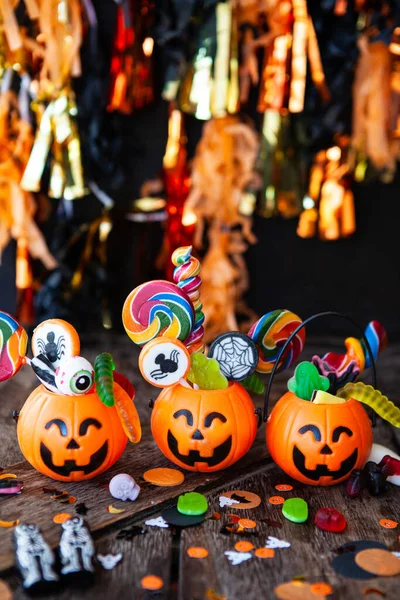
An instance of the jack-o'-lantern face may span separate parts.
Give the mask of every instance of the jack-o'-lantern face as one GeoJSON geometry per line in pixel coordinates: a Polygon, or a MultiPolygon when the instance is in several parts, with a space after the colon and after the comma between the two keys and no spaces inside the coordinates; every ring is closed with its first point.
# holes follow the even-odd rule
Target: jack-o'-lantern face
{"type": "MultiPolygon", "coordinates": [[[[21,410],[17,430],[19,443],[24,456],[37,470],[50,477],[63,481],[77,481],[92,478],[109,468],[121,455],[128,441],[115,408],[107,407],[101,402],[96,393],[87,394],[83,396],[69,396],[51,393],[43,386],[39,386],[30,396],[21,410]]],[[[114,384],[115,394],[127,394],[118,384],[114,384]]]]}
{"type": "Polygon", "coordinates": [[[273,459],[284,471],[295,479],[313,485],[331,485],[347,479],[353,469],[362,468],[369,454],[372,443],[372,430],[368,416],[360,403],[352,399],[343,404],[317,404],[299,399],[295,394],[289,392],[282,397],[274,408],[267,423],[267,445],[273,459]]]}
{"type": "Polygon", "coordinates": [[[173,462],[183,468],[193,471],[211,472],[222,469],[234,463],[248,451],[255,438],[257,423],[251,398],[241,385],[235,383],[224,390],[193,390],[178,384],[172,387],[164,389],[156,401],[153,411],[151,424],[153,436],[161,451],[173,462]]]}

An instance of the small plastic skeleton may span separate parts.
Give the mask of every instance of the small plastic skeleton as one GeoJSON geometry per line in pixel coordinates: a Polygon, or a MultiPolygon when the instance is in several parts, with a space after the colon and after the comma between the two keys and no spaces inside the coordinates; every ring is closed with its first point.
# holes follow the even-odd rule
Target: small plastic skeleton
{"type": "Polygon", "coordinates": [[[16,560],[23,579],[23,587],[28,589],[37,584],[52,582],[56,582],[60,579],[53,569],[55,561],[55,555],[45,540],[38,526],[34,524],[21,523],[14,528],[14,538],[16,550],[16,560]]]}
{"type": "Polygon", "coordinates": [[[151,377],[157,380],[162,379],[168,376],[168,374],[176,372],[178,368],[179,364],[178,357],[179,359],[179,352],[176,350],[172,350],[169,360],[165,358],[165,354],[159,354],[155,359],[155,363],[161,367],[158,369],[154,370],[150,373],[151,377]]]}
{"type": "Polygon", "coordinates": [[[46,334],[47,342],[40,338],[37,341],[38,347],[40,348],[40,352],[46,356],[50,361],[51,363],[55,363],[56,361],[60,360],[65,353],[66,346],[65,345],[65,338],[62,334],[55,343],[55,334],[52,330],[46,334]]]}
{"type": "Polygon", "coordinates": [[[61,561],[63,566],[61,572],[64,575],[72,573],[77,573],[85,571],[90,572],[94,571],[92,560],[95,550],[92,538],[88,529],[82,517],[76,516],[66,521],[62,524],[63,532],[60,540],[59,547],[61,561]]]}

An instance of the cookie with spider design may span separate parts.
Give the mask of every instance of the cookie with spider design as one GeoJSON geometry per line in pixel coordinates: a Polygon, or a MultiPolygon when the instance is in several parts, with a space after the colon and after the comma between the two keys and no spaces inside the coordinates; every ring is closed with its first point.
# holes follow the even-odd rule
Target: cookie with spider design
{"type": "Polygon", "coordinates": [[[179,382],[181,379],[186,377],[190,367],[190,355],[188,349],[178,340],[162,337],[154,339],[146,344],[143,348],[139,356],[139,367],[143,378],[154,386],[162,388],[171,386],[179,382]]]}
{"type": "Polygon", "coordinates": [[[70,357],[79,355],[80,349],[80,341],[78,333],[70,323],[60,319],[49,319],[41,323],[35,328],[32,338],[32,352],[34,357],[41,355],[45,357],[54,368],[55,371],[62,360],[70,357]]]}

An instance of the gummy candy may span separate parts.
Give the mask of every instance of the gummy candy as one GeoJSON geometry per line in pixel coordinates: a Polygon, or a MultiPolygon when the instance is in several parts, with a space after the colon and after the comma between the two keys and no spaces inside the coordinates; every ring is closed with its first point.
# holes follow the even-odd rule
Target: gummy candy
{"type": "Polygon", "coordinates": [[[282,513],[285,518],[293,522],[298,523],[302,523],[306,521],[308,517],[308,507],[307,502],[300,498],[290,498],[285,501],[282,508],[282,513]]]}
{"type": "Polygon", "coordinates": [[[288,389],[301,399],[310,400],[314,391],[318,390],[327,391],[331,385],[328,378],[320,375],[315,365],[307,361],[303,361],[296,367],[294,375],[288,382],[288,389]]]}
{"type": "Polygon", "coordinates": [[[208,507],[208,503],[204,495],[196,492],[189,492],[179,496],[177,506],[178,511],[182,514],[189,515],[202,515],[207,511],[208,507]]]}
{"type": "Polygon", "coordinates": [[[191,355],[191,366],[188,375],[188,380],[198,385],[200,389],[213,390],[224,389],[228,387],[228,379],[221,373],[219,363],[214,359],[206,357],[203,353],[198,352],[191,355]]]}
{"type": "Polygon", "coordinates": [[[315,516],[314,521],[315,525],[320,529],[326,531],[333,532],[337,533],[343,531],[346,527],[347,523],[345,517],[337,509],[330,507],[323,507],[318,510],[315,516]]]}

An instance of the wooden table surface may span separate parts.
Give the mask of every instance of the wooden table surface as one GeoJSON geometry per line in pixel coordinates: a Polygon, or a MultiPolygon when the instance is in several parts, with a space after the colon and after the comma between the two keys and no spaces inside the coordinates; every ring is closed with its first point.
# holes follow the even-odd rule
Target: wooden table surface
{"type": "MultiPolygon", "coordinates": [[[[13,380],[2,384],[0,411],[0,466],[24,480],[24,491],[19,497],[0,497],[0,519],[30,521],[39,524],[47,541],[56,548],[61,528],[51,518],[60,511],[75,514],[75,505],[63,505],[44,494],[42,488],[51,485],[68,492],[87,505],[88,511],[86,518],[93,533],[98,554],[122,552],[123,560],[113,571],[105,571],[97,564],[95,583],[88,589],[62,588],[53,598],[104,598],[133,599],[158,598],[186,600],[199,600],[221,596],[230,600],[252,600],[275,597],[274,586],[302,575],[311,583],[323,581],[331,585],[335,593],[328,598],[366,598],[374,600],[383,597],[377,593],[364,593],[367,588],[378,588],[389,598],[398,598],[399,577],[376,578],[362,581],[337,576],[331,566],[337,548],[347,541],[366,539],[381,541],[394,551],[400,551],[399,528],[392,530],[382,528],[378,522],[383,517],[400,521],[399,489],[393,485],[384,496],[373,498],[367,493],[355,501],[347,498],[342,484],[327,488],[308,487],[291,481],[269,458],[265,443],[265,424],[260,428],[252,448],[244,458],[224,472],[208,474],[185,473],[185,482],[179,486],[168,488],[156,487],[140,479],[144,471],[157,466],[172,466],[157,448],[151,436],[149,400],[157,397],[157,391],[142,380],[137,368],[138,349],[123,335],[103,332],[94,338],[82,340],[82,354],[92,361],[99,352],[108,351],[113,354],[117,369],[131,379],[137,388],[136,402],[143,425],[143,439],[137,446],[130,445],[113,468],[93,481],[65,484],[52,481],[36,472],[23,459],[18,447],[12,411],[21,408],[37,381],[27,366],[13,380]],[[165,507],[173,505],[180,493],[194,490],[203,492],[208,498],[210,516],[215,510],[221,514],[220,520],[207,519],[202,525],[186,529],[144,527],[145,533],[128,540],[117,538],[118,532],[158,515],[165,507]],[[271,560],[254,557],[234,567],[223,553],[232,549],[241,538],[251,541],[256,548],[264,546],[269,535],[291,542],[291,548],[278,549],[271,560]],[[306,524],[294,524],[282,517],[281,508],[268,503],[269,497],[278,493],[274,486],[279,483],[292,483],[294,490],[284,493],[285,497],[302,497],[309,503],[309,518],[306,524]],[[106,487],[112,476],[124,472],[131,474],[142,486],[138,501],[125,503],[111,498],[106,487]],[[323,506],[334,506],[346,516],[348,525],[344,533],[334,534],[321,531],[312,523],[316,510],[323,506]],[[258,508],[242,511],[219,507],[219,494],[234,489],[253,491],[263,499],[258,508]],[[256,531],[244,538],[234,533],[220,533],[230,512],[257,521],[256,531]],[[143,591],[140,580],[147,574],[159,575],[165,586],[157,593],[143,591]],[[186,552],[189,546],[204,546],[210,554],[206,559],[191,559],[186,552]],[[107,512],[106,508],[110,503],[126,511],[117,515],[107,512]],[[263,519],[279,521],[283,527],[269,526],[263,519]]],[[[399,372],[400,348],[399,344],[389,346],[378,362],[379,388],[395,402],[399,400],[400,376],[399,372]]],[[[15,598],[25,597],[13,567],[12,529],[0,528],[0,573],[13,589],[15,598]]],[[[342,351],[342,340],[329,339],[325,341],[309,340],[302,359],[329,351],[342,351]]],[[[374,434],[375,441],[399,451],[399,435],[384,422],[379,421],[374,434]]],[[[272,389],[272,404],[285,392],[287,379],[293,373],[289,371],[277,376],[272,389]]],[[[255,405],[261,406],[262,398],[254,397],[255,405]]]]}

